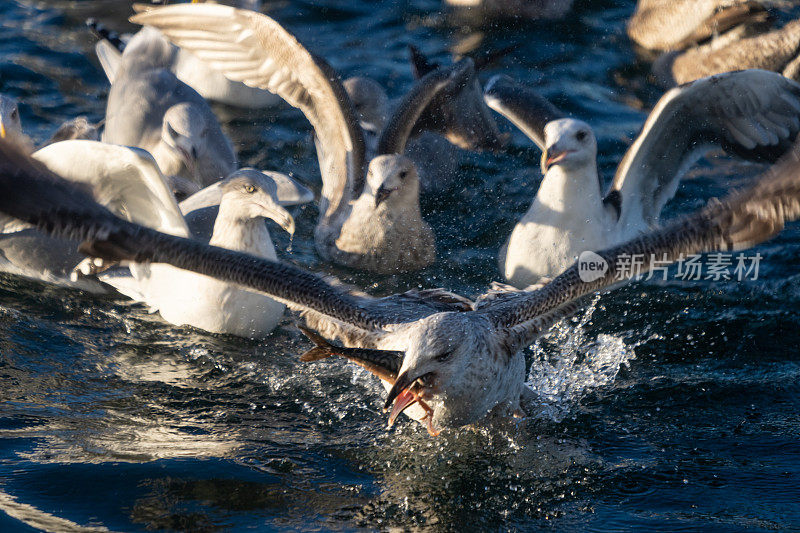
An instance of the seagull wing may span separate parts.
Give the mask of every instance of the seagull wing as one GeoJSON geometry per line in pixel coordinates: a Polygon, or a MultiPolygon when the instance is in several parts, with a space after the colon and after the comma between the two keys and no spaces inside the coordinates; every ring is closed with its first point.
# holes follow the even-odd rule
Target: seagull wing
{"type": "Polygon", "coordinates": [[[523,297],[501,299],[476,311],[485,314],[498,329],[505,330],[520,347],[536,338],[552,322],[576,309],[576,299],[626,281],[632,276],[631,269],[626,266],[634,256],[643,258],[642,272],[646,272],[654,266],[653,261],[677,261],[682,257],[705,252],[744,249],[769,239],[782,230],[785,222],[800,219],[800,146],[795,146],[780,162],[759,178],[753,186],[731,194],[720,201],[712,201],[706,207],[694,214],[610,249],[598,252],[608,266],[608,270],[598,279],[586,282],[582,280],[576,263],[541,289],[530,291],[523,297]]]}
{"type": "Polygon", "coordinates": [[[789,148],[800,130],[800,85],[776,73],[759,70],[747,70],[711,76],[670,90],[659,101],[645,123],[642,131],[621,161],[606,199],[617,206],[621,225],[636,224],[641,220],[648,224],[656,223],[662,208],[674,195],[683,174],[711,146],[721,147],[732,153],[753,159],[774,161],[789,148]]]}
{"type": "Polygon", "coordinates": [[[530,88],[503,75],[499,75],[490,79],[484,90],[484,98],[488,106],[509,120],[536,144],[541,150],[545,150],[545,143],[544,128],[548,122],[567,117],[564,113],[557,109],[554,105],[530,88]]]}
{"type": "Polygon", "coordinates": [[[422,77],[402,99],[382,132],[378,142],[377,154],[402,154],[405,150],[406,144],[421,114],[436,97],[450,93],[455,93],[474,78],[474,67],[471,59],[464,59],[450,67],[445,67],[431,72],[422,77]]]}
{"type": "Polygon", "coordinates": [[[229,79],[278,94],[291,105],[301,110],[314,128],[318,143],[318,152],[323,183],[321,213],[328,219],[343,205],[361,193],[364,183],[365,149],[363,136],[349,100],[338,77],[324,61],[314,56],[278,23],[266,15],[221,5],[205,4],[173,5],[147,11],[131,17],[133,22],[157,27],[173,42],[224,73],[229,79]]]}
{"type": "Polygon", "coordinates": [[[93,200],[84,185],[67,182],[5,141],[0,140],[0,212],[15,217],[55,236],[84,242],[83,248],[87,253],[107,260],[164,263],[233,283],[264,293],[287,304],[294,309],[324,316],[332,322],[370,333],[436,312],[446,305],[450,310],[466,309],[464,302],[459,303],[454,295],[408,298],[401,304],[406,310],[401,312],[390,300],[374,299],[364,295],[353,295],[346,289],[328,282],[319,276],[292,265],[255,257],[244,253],[207,245],[198,241],[166,234],[123,220],[93,200]]]}
{"type": "Polygon", "coordinates": [[[46,166],[49,170],[70,181],[85,184],[89,187],[95,200],[122,218],[174,235],[188,236],[189,232],[180,210],[170,190],[155,161],[149,153],[141,149],[85,140],[70,140],[51,144],[34,153],[32,157],[46,166]]]}

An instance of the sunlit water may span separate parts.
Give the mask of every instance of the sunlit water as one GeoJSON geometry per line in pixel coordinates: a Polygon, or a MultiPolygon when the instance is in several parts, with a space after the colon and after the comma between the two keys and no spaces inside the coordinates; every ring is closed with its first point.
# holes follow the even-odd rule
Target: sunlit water
{"type": "MultiPolygon", "coordinates": [[[[600,297],[529,350],[529,383],[541,397],[535,416],[490,430],[462,429],[431,440],[423,428],[404,419],[389,431],[381,408],[382,388],[365,372],[336,360],[303,366],[296,359],[309,345],[288,319],[265,342],[255,342],[172,327],[139,306],[6,276],[0,281],[0,530],[66,529],[81,526],[121,531],[175,529],[386,529],[390,528],[555,530],[797,530],[800,526],[800,331],[798,327],[800,234],[794,226],[758,249],[764,257],[758,282],[640,282],[600,297]]],[[[598,131],[603,175],[607,178],[660,93],[650,82],[622,30],[633,0],[581,2],[569,22],[507,25],[471,33],[438,13],[438,1],[276,1],[268,10],[344,76],[363,74],[375,77],[398,96],[412,83],[405,46],[411,42],[444,61],[450,48],[474,45],[479,53],[521,42],[521,47],[482,75],[504,72],[532,84],[566,110],[589,121],[598,131]]],[[[378,295],[421,286],[442,286],[473,296],[498,277],[496,252],[529,202],[540,179],[537,150],[517,131],[507,154],[463,154],[461,185],[445,200],[423,205],[437,235],[440,261],[424,272],[395,278],[356,274],[319,263],[313,251],[314,206],[297,209],[298,231],[285,260],[335,274],[378,295]]],[[[127,1],[0,1],[0,91],[21,97],[24,128],[42,142],[60,122],[80,113],[101,120],[108,88],[92,52],[94,41],[82,25],[89,15],[124,30],[127,1]]],[[[307,122],[293,110],[250,112],[218,107],[218,113],[246,165],[290,171],[318,189],[318,173],[307,122]]],[[[754,176],[762,167],[725,161],[703,164],[681,188],[668,214],[686,212],[754,176]]],[[[274,231],[283,251],[289,238],[274,231]]]]}

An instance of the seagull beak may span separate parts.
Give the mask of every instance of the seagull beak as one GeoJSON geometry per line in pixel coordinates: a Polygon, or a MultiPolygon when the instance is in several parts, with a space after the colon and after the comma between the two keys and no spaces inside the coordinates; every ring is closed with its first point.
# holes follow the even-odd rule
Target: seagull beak
{"type": "Polygon", "coordinates": [[[395,189],[386,188],[382,186],[376,191],[375,197],[375,206],[376,208],[388,198],[395,189]]]}
{"type": "Polygon", "coordinates": [[[551,166],[562,161],[571,151],[569,150],[562,150],[560,151],[556,150],[552,151],[545,149],[542,155],[541,160],[541,168],[542,174],[546,174],[546,173],[551,166]]]}
{"type": "Polygon", "coordinates": [[[275,222],[291,235],[293,235],[295,231],[295,221],[291,214],[281,206],[276,203],[269,203],[265,202],[260,204],[264,216],[275,222]]]}
{"type": "Polygon", "coordinates": [[[0,138],[6,139],[6,130],[4,125],[1,120],[0,123],[0,138]]]}
{"type": "MultiPolygon", "coordinates": [[[[384,405],[384,410],[388,410],[392,405],[396,399],[405,393],[413,399],[413,395],[407,393],[407,389],[411,387],[417,378],[409,378],[408,370],[400,374],[395,381],[388,395],[384,405]]],[[[401,407],[400,412],[410,405],[410,401],[403,396],[403,399],[398,400],[398,403],[406,403],[401,407]]]]}
{"type": "Polygon", "coordinates": [[[407,389],[398,395],[391,412],[388,422],[388,427],[392,427],[396,419],[404,410],[418,401],[416,396],[407,389]]]}

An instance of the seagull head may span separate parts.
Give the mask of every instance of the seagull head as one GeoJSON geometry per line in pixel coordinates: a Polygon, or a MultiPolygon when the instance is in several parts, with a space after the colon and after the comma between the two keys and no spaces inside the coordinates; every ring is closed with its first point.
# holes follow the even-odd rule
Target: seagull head
{"type": "Polygon", "coordinates": [[[388,114],[388,98],[382,86],[373,80],[365,77],[352,77],[343,82],[344,88],[348,95],[360,122],[362,130],[378,136],[385,126],[388,114]]]}
{"type": "Polygon", "coordinates": [[[548,122],[544,129],[545,144],[546,148],[542,154],[541,165],[542,174],[546,174],[551,167],[557,165],[567,170],[572,170],[595,164],[597,152],[597,143],[592,128],[586,123],[579,120],[567,118],[548,122]]]}
{"type": "Polygon", "coordinates": [[[295,232],[295,222],[291,214],[278,203],[277,192],[277,187],[272,179],[257,170],[248,168],[239,170],[232,174],[221,183],[222,198],[220,209],[233,209],[242,221],[267,218],[274,221],[290,234],[295,232]]]}
{"type": "Polygon", "coordinates": [[[0,138],[4,139],[22,136],[22,129],[20,116],[18,106],[18,101],[14,98],[0,94],[0,138]]]}
{"type": "Polygon", "coordinates": [[[384,205],[388,208],[395,206],[401,207],[418,203],[419,193],[419,184],[417,171],[415,165],[408,157],[401,155],[380,155],[371,160],[367,175],[367,187],[364,193],[370,195],[374,201],[374,205],[376,209],[384,205]]]}
{"type": "Polygon", "coordinates": [[[429,316],[416,323],[408,333],[409,341],[401,367],[384,404],[385,409],[392,408],[390,423],[405,409],[418,402],[426,412],[425,418],[419,421],[427,424],[429,432],[435,435],[444,427],[465,425],[476,421],[483,417],[493,405],[486,405],[487,394],[495,377],[491,371],[483,368],[480,353],[484,351],[485,343],[465,313],[447,312],[429,316]]]}
{"type": "Polygon", "coordinates": [[[191,175],[196,176],[198,169],[198,158],[205,154],[210,126],[206,115],[192,104],[184,102],[170,107],[164,115],[162,130],[162,141],[177,153],[191,175]]]}

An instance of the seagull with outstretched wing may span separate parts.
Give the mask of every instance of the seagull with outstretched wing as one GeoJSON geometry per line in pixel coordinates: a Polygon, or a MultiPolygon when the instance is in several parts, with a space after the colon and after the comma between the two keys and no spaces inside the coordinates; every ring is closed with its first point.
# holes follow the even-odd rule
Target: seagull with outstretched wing
{"type": "Polygon", "coordinates": [[[491,414],[517,414],[533,393],[525,386],[525,361],[521,350],[547,331],[552,324],[579,309],[581,298],[625,281],[632,273],[623,260],[637,254],[644,258],[642,273],[651,268],[653,262],[675,261],[686,255],[716,250],[735,250],[750,247],[779,233],[786,222],[800,218],[800,147],[795,149],[749,188],[733,194],[663,228],[597,253],[609,268],[590,282],[582,280],[576,264],[539,290],[513,292],[498,295],[478,306],[447,291],[418,291],[379,299],[354,293],[298,267],[162,233],[116,217],[79,188],[63,180],[4,141],[0,143],[0,211],[20,219],[54,235],[83,241],[81,248],[87,254],[110,260],[166,263],[262,292],[305,315],[310,326],[329,338],[339,338],[347,347],[335,347],[311,333],[318,347],[303,356],[309,361],[336,354],[354,360],[380,377],[389,391],[385,406],[392,407],[392,419],[402,412],[424,423],[433,435],[443,429],[479,422],[491,414]]]}

